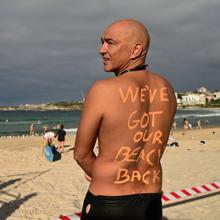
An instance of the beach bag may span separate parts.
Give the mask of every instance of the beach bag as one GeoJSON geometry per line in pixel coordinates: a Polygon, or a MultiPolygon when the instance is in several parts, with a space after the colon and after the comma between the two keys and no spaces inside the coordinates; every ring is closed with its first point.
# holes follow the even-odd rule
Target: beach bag
{"type": "Polygon", "coordinates": [[[61,158],[61,153],[57,151],[57,150],[54,146],[52,149],[54,155],[53,160],[54,161],[60,160],[61,158]]]}
{"type": "Polygon", "coordinates": [[[61,159],[61,155],[57,150],[56,148],[49,145],[46,145],[45,147],[45,151],[44,149],[45,156],[48,161],[53,162],[61,159]]]}
{"type": "Polygon", "coordinates": [[[54,155],[52,147],[48,145],[46,145],[45,148],[44,152],[45,154],[46,159],[51,162],[53,162],[54,158],[54,155]]]}

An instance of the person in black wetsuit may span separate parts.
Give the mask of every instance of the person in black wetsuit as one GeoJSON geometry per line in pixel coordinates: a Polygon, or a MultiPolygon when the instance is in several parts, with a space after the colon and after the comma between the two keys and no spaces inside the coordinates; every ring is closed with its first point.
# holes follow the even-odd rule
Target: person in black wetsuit
{"type": "Polygon", "coordinates": [[[56,138],[57,136],[58,144],[58,152],[63,153],[64,151],[64,144],[65,140],[66,132],[64,129],[64,125],[62,124],[61,123],[60,128],[57,132],[55,136],[56,138]]]}

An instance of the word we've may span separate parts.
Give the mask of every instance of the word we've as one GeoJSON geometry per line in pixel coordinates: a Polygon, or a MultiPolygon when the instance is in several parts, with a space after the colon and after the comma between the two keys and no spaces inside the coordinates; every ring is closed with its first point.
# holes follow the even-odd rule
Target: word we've
{"type": "Polygon", "coordinates": [[[129,100],[134,103],[137,99],[138,100],[141,102],[145,102],[148,98],[151,104],[155,99],[157,96],[161,102],[165,102],[169,101],[168,94],[168,89],[165,87],[163,87],[159,89],[153,89],[151,88],[147,85],[145,85],[143,89],[137,86],[134,90],[130,85],[125,93],[124,93],[121,88],[119,88],[119,92],[122,99],[122,102],[125,103],[129,100]]]}

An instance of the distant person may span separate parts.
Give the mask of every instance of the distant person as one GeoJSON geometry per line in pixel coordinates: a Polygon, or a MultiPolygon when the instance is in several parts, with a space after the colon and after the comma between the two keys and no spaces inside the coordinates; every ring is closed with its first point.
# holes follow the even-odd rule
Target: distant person
{"type": "Polygon", "coordinates": [[[199,119],[197,122],[197,129],[201,129],[202,128],[201,125],[201,121],[199,119]]]}
{"type": "Polygon", "coordinates": [[[51,146],[53,141],[54,136],[55,138],[55,133],[51,131],[49,131],[49,127],[47,126],[45,126],[44,129],[44,133],[43,137],[44,141],[44,145],[48,145],[51,146]]]}
{"type": "Polygon", "coordinates": [[[54,144],[52,144],[54,136],[55,138],[55,133],[51,131],[49,131],[48,126],[45,126],[44,129],[44,133],[43,137],[44,141],[43,146],[43,150],[42,152],[45,156],[47,160],[53,162],[51,161],[56,161],[61,159],[61,155],[59,151],[57,149],[54,144]]]}
{"type": "Polygon", "coordinates": [[[176,98],[172,87],[168,81],[158,74],[154,73],[146,68],[145,61],[150,41],[148,32],[144,25],[137,21],[129,19],[116,21],[105,30],[101,38],[101,46],[99,52],[103,60],[104,70],[107,72],[114,72],[116,77],[106,79],[95,82],[87,94],[76,137],[74,152],[74,157],[86,174],[85,178],[91,182],[83,204],[81,220],[162,220],[161,192],[162,184],[162,167],[160,161],[166,146],[176,109],[176,98]],[[93,152],[97,138],[98,142],[99,151],[97,155],[93,152]]]}
{"type": "Polygon", "coordinates": [[[191,127],[189,127],[189,122],[185,117],[183,120],[183,133],[181,134],[185,135],[186,131],[187,130],[191,127]]]}
{"type": "Polygon", "coordinates": [[[55,137],[57,137],[58,143],[58,150],[60,153],[64,152],[64,144],[65,140],[66,132],[64,129],[64,125],[62,124],[61,123],[60,128],[56,133],[55,137]]]}
{"type": "Polygon", "coordinates": [[[29,130],[29,134],[30,136],[35,134],[34,123],[31,123],[29,130]]]}
{"type": "Polygon", "coordinates": [[[177,128],[177,123],[175,119],[173,122],[173,129],[176,130],[177,128]]]}
{"type": "Polygon", "coordinates": [[[179,143],[172,137],[172,133],[170,133],[168,140],[167,146],[175,147],[179,147],[179,143]]]}

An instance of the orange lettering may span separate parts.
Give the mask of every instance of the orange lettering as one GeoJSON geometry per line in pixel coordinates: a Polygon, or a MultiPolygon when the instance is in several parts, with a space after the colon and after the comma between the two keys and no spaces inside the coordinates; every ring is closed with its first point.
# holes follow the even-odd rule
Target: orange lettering
{"type": "Polygon", "coordinates": [[[127,161],[129,157],[130,149],[129,147],[124,146],[120,148],[115,158],[115,161],[122,162],[127,161]],[[120,155],[120,160],[119,158],[120,155]]]}
{"type": "Polygon", "coordinates": [[[162,156],[161,149],[159,149],[158,152],[158,163],[159,163],[162,156]]]}
{"type": "Polygon", "coordinates": [[[132,120],[132,116],[137,113],[137,111],[133,111],[135,112],[132,112],[128,119],[128,128],[131,130],[135,128],[136,128],[140,121],[141,120],[132,120]]]}
{"type": "Polygon", "coordinates": [[[114,181],[114,183],[119,184],[125,183],[129,181],[130,179],[129,175],[128,174],[128,170],[126,169],[120,168],[118,171],[117,175],[117,179],[118,180],[114,181]],[[124,178],[121,180],[119,179],[124,178]]]}
{"type": "Polygon", "coordinates": [[[145,154],[144,149],[142,149],[137,159],[137,161],[141,158],[143,160],[145,160],[145,154]]]}
{"type": "Polygon", "coordinates": [[[149,184],[149,180],[148,182],[147,178],[150,173],[150,171],[148,171],[144,173],[142,177],[142,181],[146,184],[149,184]]]}
{"type": "Polygon", "coordinates": [[[145,130],[143,137],[143,141],[145,142],[149,141],[152,136],[153,132],[151,132],[148,136],[148,130],[145,130]]]}
{"type": "Polygon", "coordinates": [[[147,152],[146,159],[147,163],[152,166],[155,164],[150,160],[150,156],[157,150],[154,149],[152,150],[148,153],[147,152]]]}
{"type": "Polygon", "coordinates": [[[136,144],[137,143],[141,141],[143,136],[143,132],[139,131],[137,131],[133,138],[133,140],[136,144]]]}
{"type": "Polygon", "coordinates": [[[148,113],[144,113],[141,119],[140,124],[142,128],[148,127],[147,126],[149,122],[149,114],[148,113]],[[144,120],[146,120],[145,124],[144,121],[144,120]]]}
{"type": "Polygon", "coordinates": [[[135,182],[134,181],[136,177],[137,181],[141,181],[141,173],[140,175],[139,171],[133,171],[132,174],[131,178],[131,182],[135,182]]]}
{"type": "Polygon", "coordinates": [[[134,94],[133,91],[130,85],[125,96],[123,93],[123,92],[121,88],[119,88],[119,92],[122,99],[122,102],[125,103],[129,97],[130,96],[132,102],[133,102],[135,101],[137,97],[138,91],[139,90],[137,86],[136,90],[134,94]]]}
{"type": "Polygon", "coordinates": [[[141,97],[140,101],[143,102],[145,101],[144,96],[145,96],[144,91],[145,93],[147,89],[146,88],[142,88],[141,91],[141,97]]]}
{"type": "Polygon", "coordinates": [[[139,152],[141,148],[142,147],[138,147],[134,149],[131,153],[129,158],[130,158],[128,161],[132,161],[130,162],[135,161],[138,159],[135,158],[139,152]],[[132,158],[130,157],[134,157],[134,159],[130,159],[132,158]]]}
{"type": "Polygon", "coordinates": [[[155,115],[158,115],[163,113],[163,111],[155,111],[153,112],[149,112],[149,115],[152,115],[152,123],[151,124],[153,128],[155,125],[155,115]]]}
{"type": "Polygon", "coordinates": [[[151,144],[153,144],[157,143],[162,144],[162,140],[161,139],[163,135],[162,131],[158,130],[157,130],[154,135],[153,139],[153,143],[151,144]]]}
{"type": "Polygon", "coordinates": [[[157,93],[157,89],[154,89],[153,94],[150,88],[149,93],[150,99],[150,103],[152,103],[154,101],[156,93],[157,93]]]}
{"type": "Polygon", "coordinates": [[[132,171],[130,175],[128,172],[128,169],[121,168],[118,170],[117,177],[116,181],[113,182],[117,184],[122,184],[128,182],[141,181],[146,184],[149,184],[149,182],[151,178],[152,175],[151,175],[153,172],[152,183],[160,182],[160,170],[153,170],[152,172],[148,170],[143,175],[137,170],[132,171]]]}
{"type": "Polygon", "coordinates": [[[160,90],[160,101],[166,102],[169,101],[168,94],[168,89],[166,87],[162,87],[160,90]]]}
{"type": "Polygon", "coordinates": [[[154,170],[153,173],[153,183],[159,182],[160,180],[160,170],[154,170]]]}

